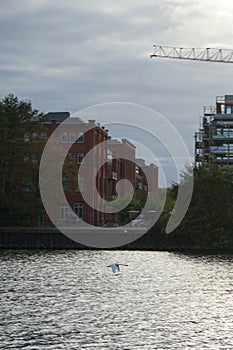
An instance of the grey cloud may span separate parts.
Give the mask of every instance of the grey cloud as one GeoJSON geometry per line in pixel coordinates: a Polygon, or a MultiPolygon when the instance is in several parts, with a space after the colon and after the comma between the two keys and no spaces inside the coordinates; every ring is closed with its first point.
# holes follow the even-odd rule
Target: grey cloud
{"type": "MultiPolygon", "coordinates": [[[[175,61],[149,58],[153,44],[204,46],[210,43],[220,46],[231,46],[230,37],[226,32],[231,32],[232,16],[228,4],[226,25],[222,26],[226,13],[222,5],[220,20],[216,22],[217,11],[209,0],[204,3],[199,0],[190,2],[178,0],[172,1],[160,1],[148,0],[144,2],[138,0],[118,1],[104,0],[100,2],[83,2],[75,0],[66,1],[24,0],[20,1],[5,0],[1,2],[0,25],[1,52],[0,57],[0,92],[2,97],[11,91],[21,98],[31,99],[35,107],[43,111],[54,110],[68,110],[72,112],[91,105],[111,101],[122,101],[138,103],[155,109],[169,119],[178,129],[188,145],[190,152],[193,153],[193,134],[198,126],[198,117],[202,112],[202,104],[213,104],[216,95],[221,95],[232,92],[231,66],[193,62],[175,61]],[[211,5],[210,12],[205,10],[211,5]]],[[[227,3],[223,0],[223,5],[227,3]]]]}

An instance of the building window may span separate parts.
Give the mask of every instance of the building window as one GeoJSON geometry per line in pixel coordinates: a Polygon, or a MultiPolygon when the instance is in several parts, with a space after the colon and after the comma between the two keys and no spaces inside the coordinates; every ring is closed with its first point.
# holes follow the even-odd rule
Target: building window
{"type": "Polygon", "coordinates": [[[78,175],[78,191],[83,191],[84,189],[84,175],[78,175]]]}
{"type": "Polygon", "coordinates": [[[80,143],[84,143],[84,134],[81,132],[79,132],[78,135],[77,142],[80,143]]]}
{"type": "Polygon", "coordinates": [[[67,133],[65,132],[64,131],[61,135],[61,143],[67,143],[67,133]]]}
{"type": "Polygon", "coordinates": [[[62,220],[66,220],[68,219],[69,207],[70,209],[69,205],[60,205],[60,219],[62,220]]]}
{"type": "Polygon", "coordinates": [[[77,162],[78,164],[82,164],[84,159],[84,153],[78,153],[77,156],[77,162]]]}
{"type": "Polygon", "coordinates": [[[107,159],[110,164],[112,164],[113,156],[113,151],[111,149],[107,149],[107,159]]]}
{"type": "Polygon", "coordinates": [[[32,190],[32,184],[30,180],[28,179],[24,179],[22,187],[23,192],[31,192],[32,190]]]}
{"type": "Polygon", "coordinates": [[[140,167],[137,165],[135,165],[135,173],[138,174],[140,173],[140,167]]]}
{"type": "Polygon", "coordinates": [[[62,178],[62,182],[64,191],[69,191],[69,179],[67,175],[63,175],[62,178]]]}
{"type": "Polygon", "coordinates": [[[75,132],[71,132],[69,135],[69,141],[70,143],[74,143],[76,140],[76,136],[75,132]]]}
{"type": "Polygon", "coordinates": [[[47,132],[42,132],[41,135],[41,137],[46,138],[47,138],[47,132]]]}
{"type": "Polygon", "coordinates": [[[30,140],[30,135],[28,134],[24,134],[24,142],[29,142],[30,140]]]}
{"type": "Polygon", "coordinates": [[[80,218],[84,217],[83,216],[83,203],[81,202],[75,202],[74,205],[74,211],[76,215],[80,218]]]}
{"type": "Polygon", "coordinates": [[[27,155],[28,156],[24,156],[24,163],[26,163],[30,161],[30,157],[27,155]]]}

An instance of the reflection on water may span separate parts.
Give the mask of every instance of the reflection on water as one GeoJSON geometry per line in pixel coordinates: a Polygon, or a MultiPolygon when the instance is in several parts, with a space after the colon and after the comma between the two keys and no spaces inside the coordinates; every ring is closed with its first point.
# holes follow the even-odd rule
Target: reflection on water
{"type": "Polygon", "coordinates": [[[4,251],[0,252],[1,269],[0,304],[1,321],[0,326],[0,349],[50,350],[69,349],[111,349],[138,349],[142,350],[165,349],[233,349],[232,333],[233,307],[233,278],[232,269],[233,259],[229,256],[198,256],[159,252],[119,251],[4,251]],[[118,274],[113,274],[107,265],[113,262],[119,262],[129,264],[118,274]]]}

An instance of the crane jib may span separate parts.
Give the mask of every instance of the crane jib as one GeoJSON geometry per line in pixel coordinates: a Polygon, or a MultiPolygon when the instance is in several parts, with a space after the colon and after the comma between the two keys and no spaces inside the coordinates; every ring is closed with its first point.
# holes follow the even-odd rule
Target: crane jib
{"type": "Polygon", "coordinates": [[[154,51],[150,56],[150,58],[164,58],[177,59],[188,60],[205,61],[210,62],[229,63],[233,63],[233,50],[213,48],[193,48],[173,47],[167,46],[153,45],[154,51]]]}

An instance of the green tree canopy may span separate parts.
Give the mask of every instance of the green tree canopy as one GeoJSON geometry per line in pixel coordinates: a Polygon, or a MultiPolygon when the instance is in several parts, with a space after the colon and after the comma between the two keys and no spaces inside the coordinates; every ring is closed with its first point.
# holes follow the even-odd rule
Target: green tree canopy
{"type": "Polygon", "coordinates": [[[33,222],[42,210],[42,205],[40,199],[38,173],[40,159],[45,143],[45,139],[40,135],[44,129],[43,123],[43,115],[37,110],[33,108],[30,101],[21,101],[15,96],[11,94],[0,100],[0,140],[1,144],[0,153],[0,207],[1,223],[7,223],[11,222],[17,224],[21,222],[33,222]]]}
{"type": "MultiPolygon", "coordinates": [[[[233,249],[233,234],[232,230],[233,224],[233,168],[221,168],[216,166],[211,168],[201,167],[194,170],[194,188],[191,202],[187,212],[184,218],[176,230],[167,236],[169,246],[196,248],[203,249],[233,249]]],[[[176,183],[171,189],[168,200],[174,200],[176,197],[178,186],[176,183]]],[[[185,176],[192,176],[187,174],[185,176]]]]}

